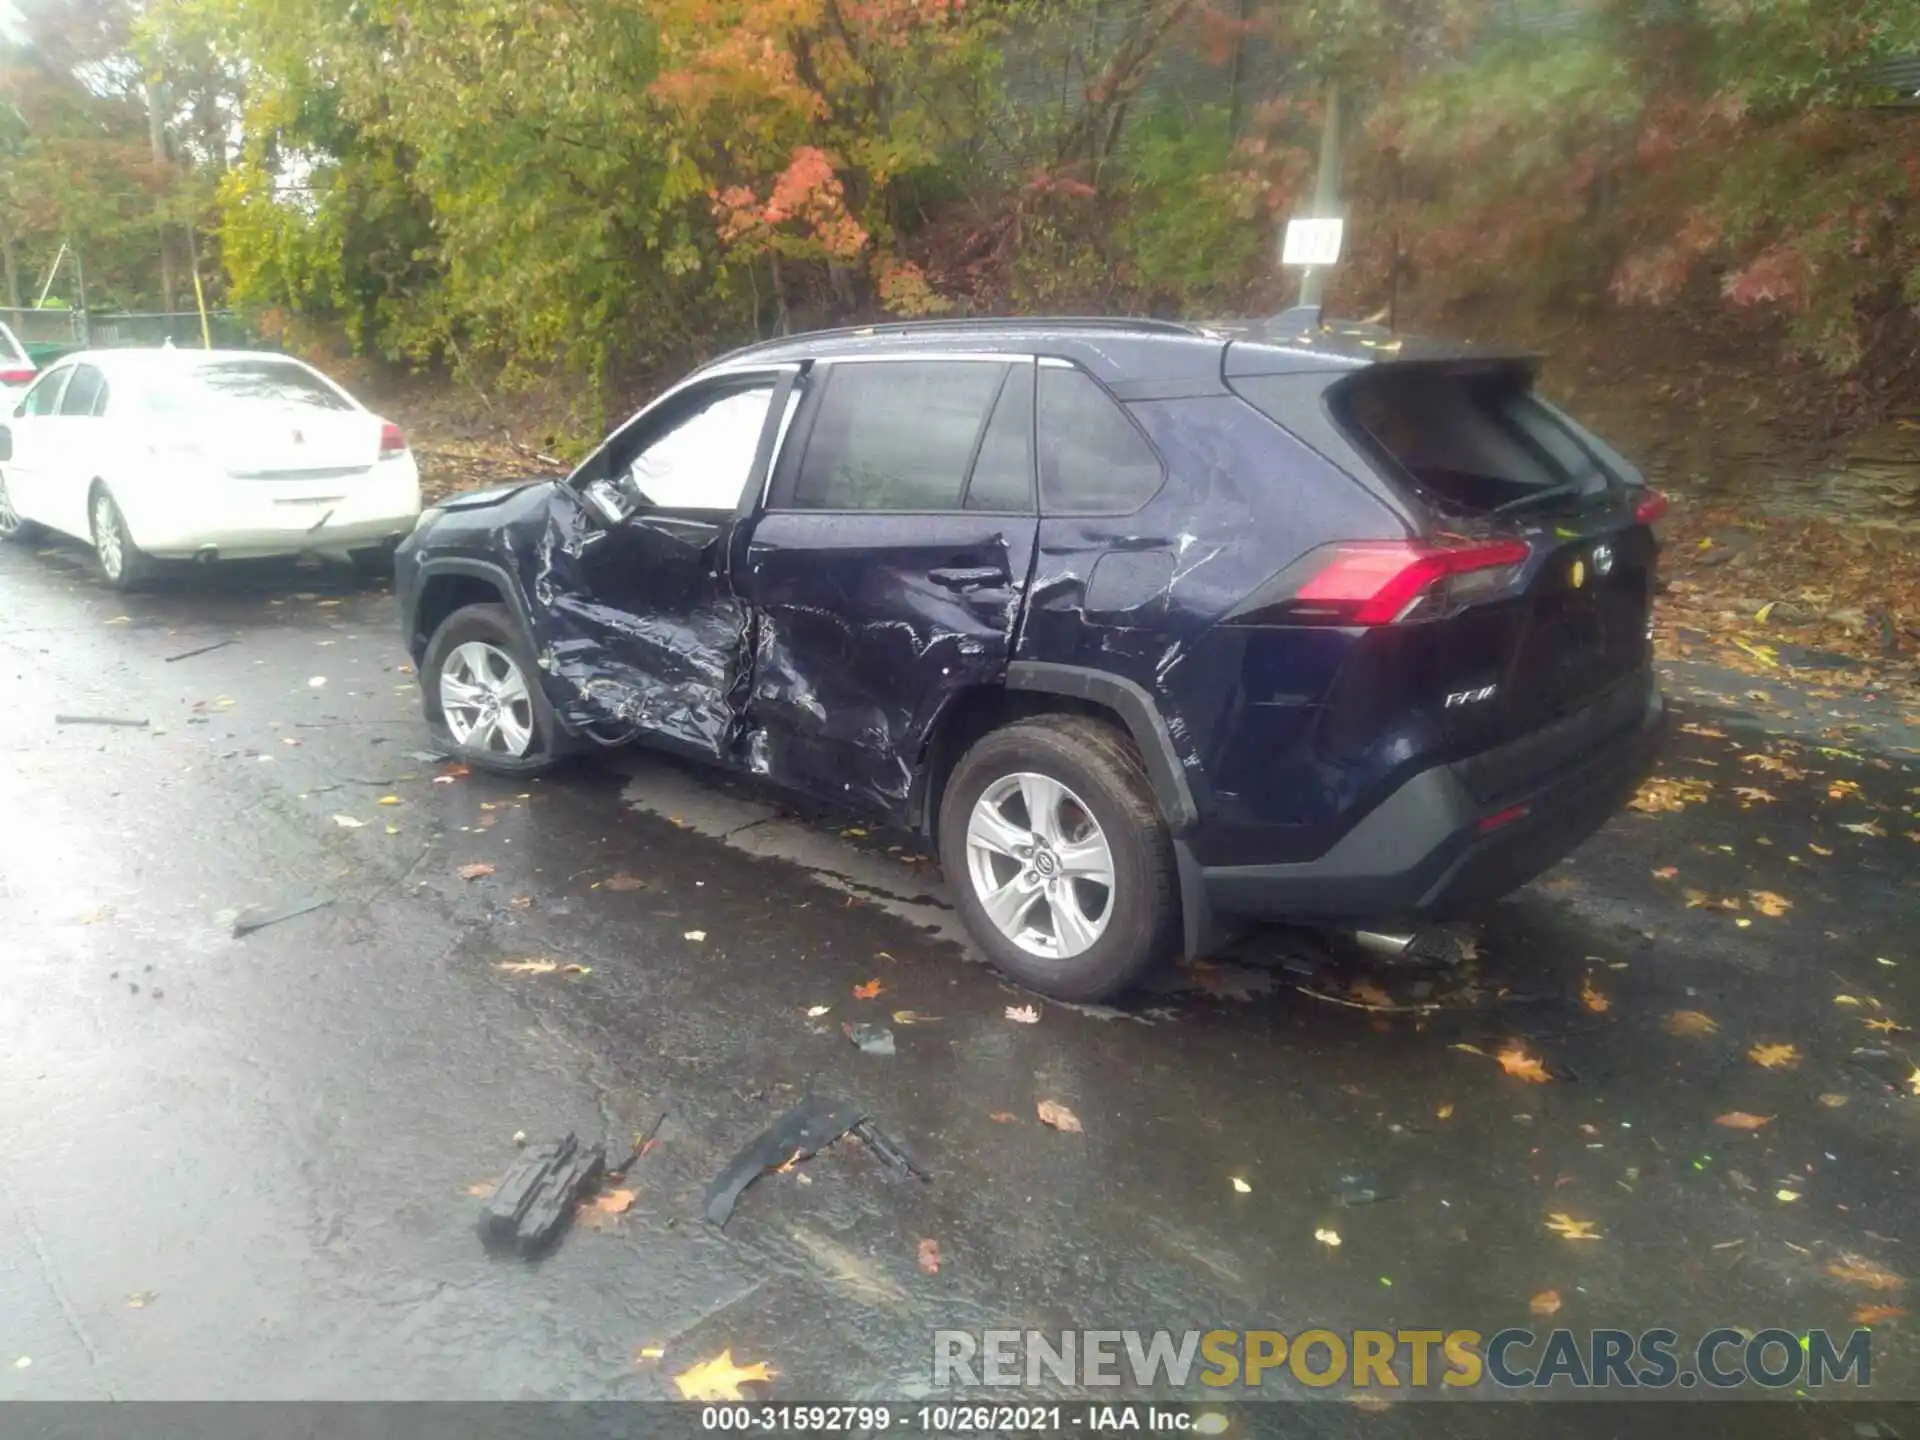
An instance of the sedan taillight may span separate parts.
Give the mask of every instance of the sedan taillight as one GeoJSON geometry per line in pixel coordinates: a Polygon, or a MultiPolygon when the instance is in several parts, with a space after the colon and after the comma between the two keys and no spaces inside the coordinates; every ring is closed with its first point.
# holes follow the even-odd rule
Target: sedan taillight
{"type": "Polygon", "coordinates": [[[389,459],[406,453],[407,443],[403,432],[399,426],[391,422],[385,422],[382,427],[379,451],[379,459],[389,459]]]}
{"type": "Polygon", "coordinates": [[[37,376],[37,371],[32,368],[13,368],[9,369],[0,369],[0,384],[19,385],[31,383],[37,376]]]}

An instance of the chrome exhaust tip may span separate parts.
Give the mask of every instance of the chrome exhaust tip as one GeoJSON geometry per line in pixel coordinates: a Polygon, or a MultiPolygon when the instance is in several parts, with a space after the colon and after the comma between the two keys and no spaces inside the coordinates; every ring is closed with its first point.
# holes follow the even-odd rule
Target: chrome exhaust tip
{"type": "Polygon", "coordinates": [[[1364,930],[1353,930],[1348,933],[1351,940],[1361,949],[1372,954],[1389,958],[1397,958],[1406,954],[1419,938],[1417,933],[1401,933],[1364,930]]]}

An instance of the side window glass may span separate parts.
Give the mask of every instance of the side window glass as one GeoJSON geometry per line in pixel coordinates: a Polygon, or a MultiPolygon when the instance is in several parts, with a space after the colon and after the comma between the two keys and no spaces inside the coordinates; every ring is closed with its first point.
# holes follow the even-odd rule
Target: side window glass
{"type": "Polygon", "coordinates": [[[96,417],[103,417],[107,414],[110,386],[103,377],[101,385],[91,413],[96,417]]]}
{"type": "Polygon", "coordinates": [[[69,378],[73,372],[70,368],[53,372],[42,377],[27,394],[19,408],[22,415],[43,416],[54,414],[69,378]]]}
{"type": "Polygon", "coordinates": [[[964,505],[968,510],[1032,512],[1033,507],[1034,364],[1026,363],[1013,366],[1003,387],[972,472],[964,505]]]}
{"type": "Polygon", "coordinates": [[[734,510],[749,479],[773,390],[770,384],[714,394],[705,404],[685,416],[626,463],[621,479],[633,498],[650,509],[734,510]]]}
{"type": "Polygon", "coordinates": [[[91,416],[104,386],[104,376],[95,368],[83,365],[75,368],[59,407],[61,416],[91,416]]]}
{"type": "Polygon", "coordinates": [[[1068,513],[1126,514],[1135,510],[1159,490],[1164,476],[1158,456],[1120,407],[1090,377],[1075,369],[1042,365],[1038,379],[1038,438],[1041,497],[1046,510],[1068,513]]]}
{"type": "Polygon", "coordinates": [[[960,509],[962,490],[1007,365],[1000,361],[891,361],[833,364],[799,471],[793,502],[795,508],[829,510],[949,511],[960,509]]]}

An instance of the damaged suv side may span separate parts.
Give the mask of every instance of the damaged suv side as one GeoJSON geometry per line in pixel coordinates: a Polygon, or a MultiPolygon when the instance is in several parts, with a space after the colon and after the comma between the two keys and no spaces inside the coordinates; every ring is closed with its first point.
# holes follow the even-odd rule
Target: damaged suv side
{"type": "Polygon", "coordinates": [[[471,764],[511,773],[540,767],[567,750],[640,742],[740,770],[931,836],[971,935],[1000,967],[1044,992],[1076,1001],[1113,995],[1175,951],[1198,954],[1236,921],[1259,917],[1362,925],[1455,913],[1509,891],[1571,850],[1621,805],[1649,766],[1664,716],[1647,641],[1660,499],[1614,452],[1532,393],[1530,361],[1380,340],[1311,323],[1249,330],[1143,321],[1008,320],[887,326],[768,341],[705,366],[624,424],[572,474],[449,499],[426,512],[397,557],[404,627],[429,719],[471,764]]]}

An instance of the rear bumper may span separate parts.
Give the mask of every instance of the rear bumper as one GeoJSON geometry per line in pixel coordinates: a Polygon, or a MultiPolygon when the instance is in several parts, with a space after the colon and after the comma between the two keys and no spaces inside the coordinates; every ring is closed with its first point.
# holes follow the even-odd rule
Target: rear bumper
{"type": "Polygon", "coordinates": [[[214,551],[223,559],[311,553],[338,553],[393,544],[410,532],[421,509],[417,466],[411,456],[376,463],[359,474],[337,480],[277,483],[219,478],[197,479],[165,493],[158,486],[117,483],[114,492],[137,545],[152,556],[178,558],[214,551]]]}
{"type": "Polygon", "coordinates": [[[1517,793],[1490,803],[1476,802],[1457,766],[1436,766],[1409,779],[1324,855],[1312,861],[1229,867],[1194,867],[1205,905],[1219,917],[1348,923],[1453,916],[1501,898],[1565,858],[1621,809],[1653,766],[1669,724],[1665,702],[1655,688],[1638,720],[1517,793]]]}

